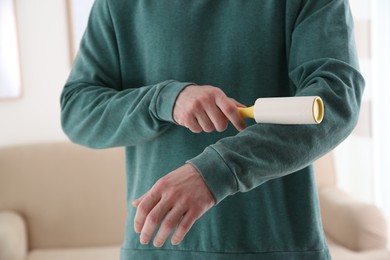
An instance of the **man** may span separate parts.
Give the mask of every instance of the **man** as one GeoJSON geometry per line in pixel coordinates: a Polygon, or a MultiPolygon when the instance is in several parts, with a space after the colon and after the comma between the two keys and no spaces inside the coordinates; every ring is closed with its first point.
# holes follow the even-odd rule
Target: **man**
{"type": "Polygon", "coordinates": [[[61,96],[63,128],[73,142],[95,148],[126,146],[128,198],[129,207],[126,233],[121,255],[122,260],[136,259],[330,259],[322,228],[311,163],[337,145],[349,135],[356,123],[364,84],[358,69],[352,32],[352,20],[347,0],[227,0],[223,1],[197,0],[188,1],[170,0],[97,0],[94,7],[72,71],[61,96]],[[236,109],[241,104],[252,104],[258,97],[292,96],[321,96],[327,112],[321,125],[281,125],[244,123],[236,109]]]}

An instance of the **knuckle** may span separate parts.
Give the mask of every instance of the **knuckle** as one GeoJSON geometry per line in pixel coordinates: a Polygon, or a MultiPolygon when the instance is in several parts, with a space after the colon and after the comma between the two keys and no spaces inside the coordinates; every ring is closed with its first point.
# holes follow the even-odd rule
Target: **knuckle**
{"type": "Polygon", "coordinates": [[[138,207],[137,209],[141,215],[145,215],[143,216],[147,215],[148,211],[145,206],[145,205],[141,203],[138,207]]]}
{"type": "Polygon", "coordinates": [[[199,212],[201,207],[200,203],[195,199],[194,199],[189,196],[183,196],[177,203],[178,206],[184,210],[192,212],[199,212]]]}
{"type": "Polygon", "coordinates": [[[182,118],[183,124],[188,125],[193,119],[193,115],[190,111],[186,111],[188,112],[184,113],[182,118]]]}
{"type": "Polygon", "coordinates": [[[230,104],[224,104],[222,107],[222,108],[225,112],[226,114],[230,115],[236,113],[237,108],[234,106],[230,104]]]}
{"type": "Polygon", "coordinates": [[[186,196],[182,196],[182,197],[178,202],[179,206],[183,208],[188,208],[191,204],[192,206],[193,202],[190,197],[186,196]]]}
{"type": "MultiPolygon", "coordinates": [[[[203,212],[205,211],[205,207],[199,204],[194,204],[192,208],[193,212],[199,213],[198,214],[203,212]]],[[[191,216],[195,219],[196,219],[194,214],[191,216]]]]}
{"type": "Polygon", "coordinates": [[[214,100],[213,95],[210,95],[209,93],[205,93],[201,96],[200,96],[198,100],[200,104],[211,104],[213,101],[214,100]]]}
{"type": "Polygon", "coordinates": [[[210,86],[210,92],[214,95],[216,96],[219,95],[223,94],[223,92],[220,88],[212,86],[210,86]]]}
{"type": "Polygon", "coordinates": [[[147,218],[147,222],[154,226],[158,225],[159,221],[159,219],[158,215],[154,213],[150,213],[147,218]]]}
{"type": "Polygon", "coordinates": [[[192,111],[199,111],[201,108],[202,107],[200,98],[199,98],[195,100],[189,105],[189,111],[187,111],[186,115],[191,114],[192,116],[192,111]]]}
{"type": "Polygon", "coordinates": [[[217,87],[214,91],[214,95],[216,99],[222,99],[226,98],[226,96],[224,92],[220,89],[218,88],[217,87]]]}
{"type": "Polygon", "coordinates": [[[162,224],[165,229],[168,230],[173,230],[177,224],[178,223],[176,223],[171,219],[166,219],[163,224],[162,224]]]}
{"type": "Polygon", "coordinates": [[[183,231],[185,232],[189,230],[191,228],[192,224],[190,221],[185,221],[180,224],[180,225],[183,231]]]}
{"type": "Polygon", "coordinates": [[[179,187],[175,186],[174,186],[173,190],[172,188],[170,192],[166,197],[167,201],[172,202],[174,202],[179,197],[180,197],[182,192],[181,191],[179,187]]]}
{"type": "Polygon", "coordinates": [[[163,179],[159,179],[155,184],[152,190],[151,189],[151,194],[149,195],[153,196],[157,196],[157,194],[160,194],[167,185],[167,184],[166,180],[162,178],[163,179]]]}

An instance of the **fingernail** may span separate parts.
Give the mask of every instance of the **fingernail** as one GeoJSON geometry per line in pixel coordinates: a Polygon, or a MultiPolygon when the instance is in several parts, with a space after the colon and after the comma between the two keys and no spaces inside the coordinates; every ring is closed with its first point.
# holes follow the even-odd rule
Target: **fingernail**
{"type": "Polygon", "coordinates": [[[141,244],[146,245],[150,242],[149,241],[143,238],[141,238],[140,241],[141,244]]]}
{"type": "Polygon", "coordinates": [[[172,239],[171,242],[171,244],[175,246],[179,244],[181,242],[176,239],[172,239]]]}
{"type": "Polygon", "coordinates": [[[162,247],[163,243],[162,243],[158,241],[154,241],[153,245],[156,247],[162,247]]]}
{"type": "Polygon", "coordinates": [[[134,223],[134,229],[136,233],[140,233],[142,228],[141,227],[138,223],[134,223]]]}

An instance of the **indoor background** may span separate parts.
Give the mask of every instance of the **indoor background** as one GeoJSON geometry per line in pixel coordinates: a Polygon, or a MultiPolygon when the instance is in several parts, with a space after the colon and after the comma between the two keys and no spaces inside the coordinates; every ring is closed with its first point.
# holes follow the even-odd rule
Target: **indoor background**
{"type": "MultiPolygon", "coordinates": [[[[14,44],[11,39],[8,43],[0,38],[0,49],[10,43],[15,49],[19,63],[12,67],[13,74],[20,75],[17,82],[21,93],[0,90],[0,148],[10,146],[29,143],[60,141],[68,140],[61,129],[59,99],[62,88],[69,73],[79,37],[86,17],[83,13],[87,13],[91,1],[80,0],[72,4],[70,0],[14,0],[14,7],[16,35],[14,44]]],[[[350,0],[355,22],[355,33],[361,69],[366,81],[366,89],[364,94],[359,124],[351,136],[333,151],[339,187],[361,200],[377,205],[390,220],[390,145],[390,103],[387,99],[390,95],[390,84],[388,78],[390,67],[390,0],[350,0]]],[[[4,13],[0,13],[0,24],[12,28],[4,13]]],[[[5,5],[13,0],[0,0],[0,9],[5,9],[5,5]]],[[[0,51],[0,60],[4,60],[6,53],[0,51]]]]}

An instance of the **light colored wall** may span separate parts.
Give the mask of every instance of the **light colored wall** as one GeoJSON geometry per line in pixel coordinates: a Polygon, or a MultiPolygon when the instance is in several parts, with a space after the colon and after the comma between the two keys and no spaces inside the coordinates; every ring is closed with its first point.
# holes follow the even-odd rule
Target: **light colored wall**
{"type": "Polygon", "coordinates": [[[0,147],[17,144],[52,141],[57,140],[67,140],[61,129],[60,118],[59,96],[70,69],[70,59],[67,20],[65,0],[15,0],[16,6],[22,77],[22,97],[14,100],[0,101],[0,147]]]}

